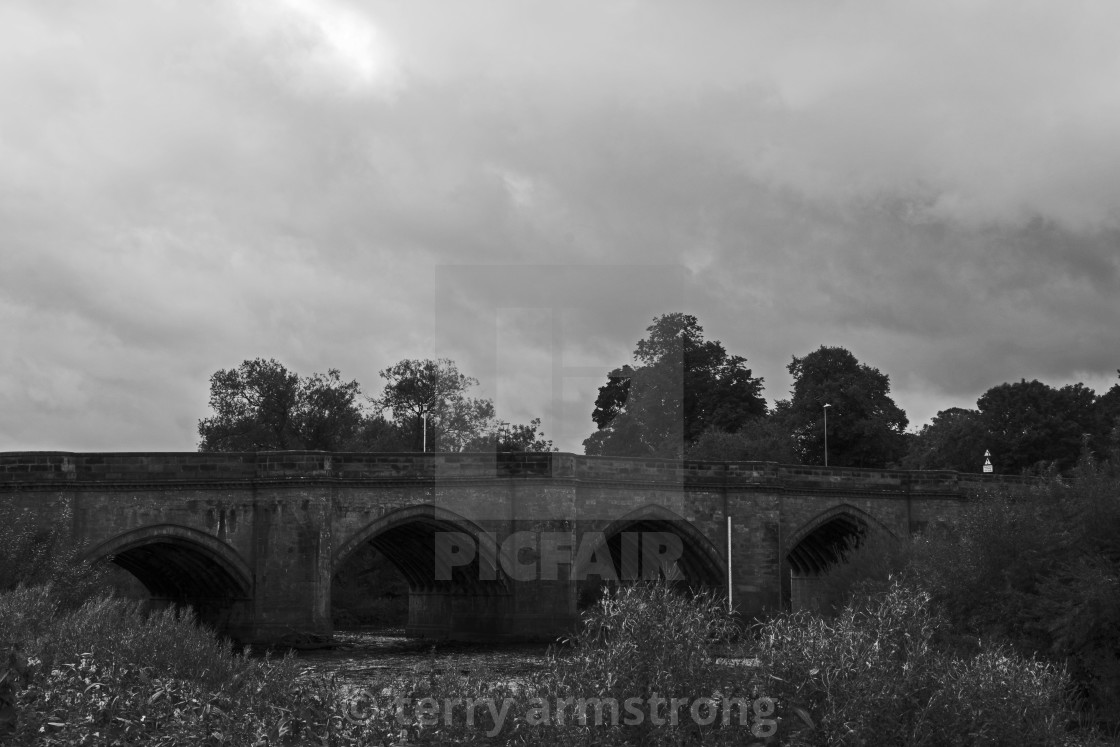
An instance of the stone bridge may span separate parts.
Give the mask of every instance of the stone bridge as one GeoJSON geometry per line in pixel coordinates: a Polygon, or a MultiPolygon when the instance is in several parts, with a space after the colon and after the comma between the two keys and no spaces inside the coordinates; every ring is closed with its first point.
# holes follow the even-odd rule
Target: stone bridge
{"type": "Polygon", "coordinates": [[[242,641],[270,641],[294,633],[331,634],[331,578],[355,551],[370,542],[398,568],[409,584],[409,632],[418,635],[472,639],[543,638],[569,631],[578,616],[581,589],[587,583],[662,574],[730,596],[741,615],[750,618],[781,608],[813,604],[812,579],[836,559],[843,542],[872,527],[898,537],[954,521],[962,501],[998,477],[952,473],[812,467],[760,462],[724,463],[578,456],[564,453],[443,454],[297,452],[241,453],[0,453],[0,506],[28,512],[41,524],[69,523],[73,541],[88,560],[109,559],[135,576],[159,600],[193,604],[203,619],[242,641]]]}

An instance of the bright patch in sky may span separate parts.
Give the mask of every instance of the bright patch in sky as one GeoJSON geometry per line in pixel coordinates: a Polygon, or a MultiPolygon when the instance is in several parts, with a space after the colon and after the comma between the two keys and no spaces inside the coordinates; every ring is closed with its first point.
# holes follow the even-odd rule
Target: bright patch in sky
{"type": "Polygon", "coordinates": [[[356,8],[327,0],[245,0],[241,7],[243,21],[250,32],[280,55],[283,64],[290,65],[300,84],[339,89],[355,93],[364,93],[375,89],[394,90],[400,83],[396,58],[390,44],[371,19],[356,8]]]}
{"type": "Polygon", "coordinates": [[[627,0],[220,0],[181,2],[0,0],[0,450],[189,450],[195,448],[211,374],[256,357],[275,358],[304,376],[336,368],[377,396],[381,371],[402,359],[450,355],[498,401],[500,418],[524,423],[535,416],[563,450],[581,451],[597,393],[610,369],[626,363],[654,316],[677,311],[696,314],[707,335],[746,360],[772,402],[789,396],[788,363],[822,345],[840,345],[891,377],[892,392],[915,429],[947,407],[972,407],[985,389],[1021,378],[1108,388],[1120,367],[1120,58],[1118,3],[926,2],[631,2],[627,0]]]}

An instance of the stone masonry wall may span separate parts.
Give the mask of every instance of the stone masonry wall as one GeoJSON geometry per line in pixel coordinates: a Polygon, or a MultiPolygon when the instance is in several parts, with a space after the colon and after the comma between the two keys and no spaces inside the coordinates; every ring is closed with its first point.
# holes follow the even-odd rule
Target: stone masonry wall
{"type": "MultiPolygon", "coordinates": [[[[784,559],[797,539],[830,513],[842,512],[901,537],[925,527],[953,524],[962,499],[995,484],[1023,487],[1022,479],[953,473],[812,467],[756,462],[724,463],[580,456],[558,453],[474,454],[293,452],[241,453],[96,453],[28,452],[0,453],[0,503],[32,512],[45,522],[69,512],[77,542],[87,551],[112,547],[118,552],[149,546],[162,548],[168,564],[191,561],[231,576],[246,595],[235,618],[244,637],[273,639],[301,631],[330,632],[330,582],[348,552],[400,517],[429,533],[447,530],[489,533],[499,542],[516,532],[558,532],[570,534],[573,555],[583,533],[621,531],[633,524],[682,532],[722,593],[730,576],[733,599],[749,618],[780,606],[789,571],[784,559]],[[731,518],[730,563],[726,527],[731,518]]],[[[576,584],[564,574],[559,579],[507,582],[499,591],[425,589],[414,595],[410,617],[416,630],[438,634],[456,630],[521,637],[569,626],[576,616],[576,584]]]]}

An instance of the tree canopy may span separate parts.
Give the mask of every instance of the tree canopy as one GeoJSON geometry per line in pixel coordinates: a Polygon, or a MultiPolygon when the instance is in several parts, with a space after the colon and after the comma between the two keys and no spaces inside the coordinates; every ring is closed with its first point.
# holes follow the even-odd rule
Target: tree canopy
{"type": "Polygon", "coordinates": [[[946,469],[964,472],[981,472],[986,448],[985,431],[980,411],[954,407],[941,411],[912,438],[908,453],[902,462],[905,468],[927,470],[946,469]]]}
{"type": "Polygon", "coordinates": [[[1120,383],[1115,383],[1108,391],[1098,397],[1096,402],[1091,444],[1094,453],[1101,459],[1112,459],[1114,463],[1120,465],[1120,383]]]}
{"type": "Polygon", "coordinates": [[[695,316],[679,313],[670,313],[654,319],[646,337],[638,342],[634,355],[637,366],[625,365],[610,372],[607,382],[599,391],[592,417],[598,428],[584,443],[586,453],[605,455],[678,457],[708,429],[734,433],[752,419],[767,414],[767,403],[761,395],[763,380],[753,376],[743,357],[728,354],[720,341],[704,339],[703,330],[695,316]]]}
{"type": "Polygon", "coordinates": [[[473,438],[467,445],[465,450],[475,452],[545,452],[556,451],[551,442],[540,429],[541,418],[533,418],[529,424],[519,424],[497,421],[485,432],[473,438]]]}
{"type": "Polygon", "coordinates": [[[237,368],[216,371],[210,378],[210,406],[214,414],[198,421],[199,451],[287,450],[292,449],[325,450],[343,450],[352,446],[361,431],[366,415],[362,407],[358,381],[344,381],[337,369],[303,378],[273,359],[256,359],[243,361],[237,368]]]}
{"type": "Polygon", "coordinates": [[[199,421],[199,451],[312,450],[337,451],[418,451],[425,447],[430,451],[549,451],[553,446],[540,430],[540,418],[527,425],[497,421],[491,400],[466,396],[478,381],[461,373],[451,360],[404,360],[380,372],[386,383],[380,398],[363,397],[358,381],[345,381],[337,369],[302,377],[273,359],[245,360],[239,367],[215,372],[210,379],[212,415],[199,421]]]}
{"type": "Polygon", "coordinates": [[[941,412],[913,438],[904,466],[920,469],[950,469],[977,473],[982,469],[984,451],[990,451],[995,473],[1010,474],[1054,468],[1062,472],[1072,469],[1087,447],[1089,455],[1099,459],[1109,459],[1120,444],[1120,385],[1114,385],[1105,395],[1097,396],[1093,390],[1079,383],[1057,388],[1034,379],[991,386],[977,401],[977,410],[950,408],[941,412]]]}
{"type": "Polygon", "coordinates": [[[1036,380],[1005,383],[991,388],[980,397],[978,403],[986,444],[998,472],[1015,473],[1052,461],[1059,470],[1067,470],[1076,464],[1086,435],[1091,436],[1094,429],[1096,394],[1081,383],[1055,388],[1036,380]]]}
{"type": "Polygon", "coordinates": [[[793,437],[802,462],[819,464],[824,462],[824,405],[828,404],[828,461],[831,466],[884,467],[900,460],[906,449],[904,433],[908,422],[906,415],[891,398],[889,377],[876,369],[860,363],[852,353],[843,347],[822,347],[800,358],[794,356],[788,368],[794,379],[791,399],[779,403],[775,416],[786,425],[793,437]]]}
{"type": "Polygon", "coordinates": [[[794,442],[779,419],[772,417],[754,418],[736,432],[727,432],[712,428],[702,433],[698,439],[690,445],[685,454],[688,459],[707,461],[769,461],[787,464],[797,463],[798,459],[794,442]]]}
{"type": "Polygon", "coordinates": [[[379,405],[392,412],[394,420],[407,432],[411,433],[413,450],[462,451],[467,444],[480,437],[491,427],[494,416],[494,407],[489,399],[467,397],[467,392],[479,383],[476,379],[460,373],[452,360],[444,359],[407,359],[381,371],[380,375],[386,382],[379,405]]]}

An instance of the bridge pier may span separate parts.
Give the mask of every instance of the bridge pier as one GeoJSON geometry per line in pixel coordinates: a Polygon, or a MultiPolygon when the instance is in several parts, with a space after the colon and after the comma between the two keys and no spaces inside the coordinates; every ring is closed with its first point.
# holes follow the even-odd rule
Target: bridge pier
{"type": "Polygon", "coordinates": [[[280,640],[286,636],[308,634],[329,637],[333,632],[330,610],[330,589],[333,572],[331,523],[332,497],[330,488],[314,484],[274,484],[254,486],[251,517],[251,550],[254,589],[251,641],[262,642],[280,640]]]}

